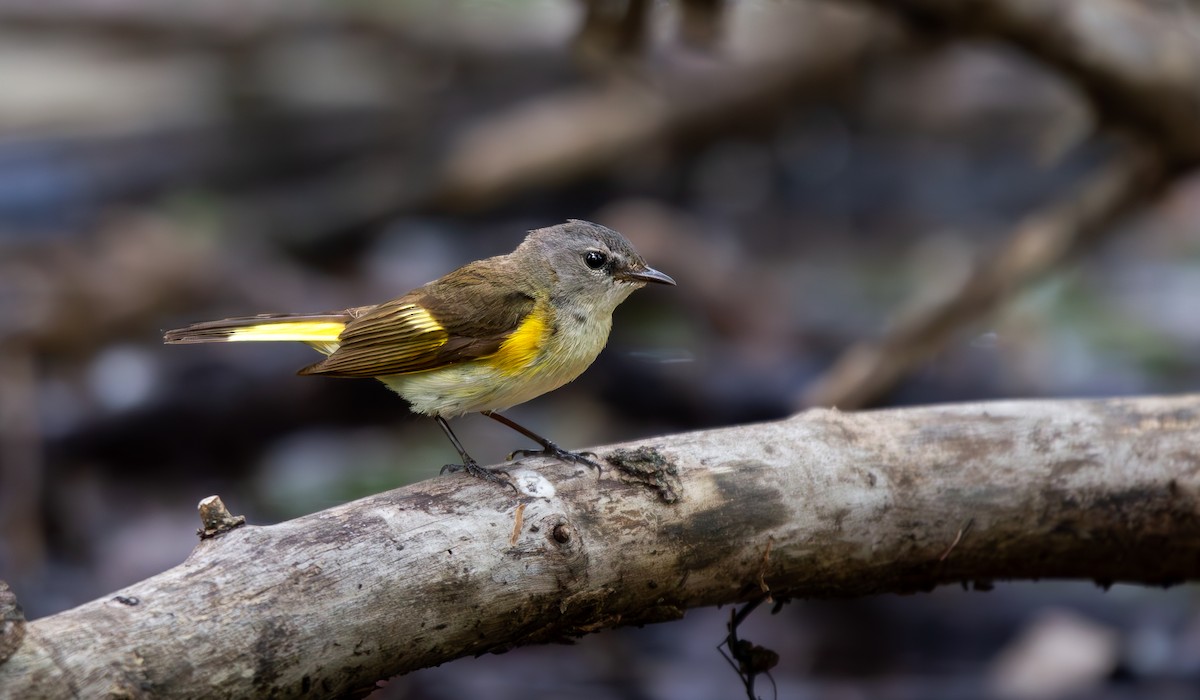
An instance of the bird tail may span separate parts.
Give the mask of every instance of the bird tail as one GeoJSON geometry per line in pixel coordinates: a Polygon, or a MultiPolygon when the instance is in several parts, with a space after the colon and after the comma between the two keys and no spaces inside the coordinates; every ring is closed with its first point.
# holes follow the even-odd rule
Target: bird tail
{"type": "Polygon", "coordinates": [[[168,344],[179,344],[244,341],[294,341],[305,342],[327,355],[337,348],[340,334],[351,317],[349,313],[327,313],[323,314],[266,314],[255,316],[233,318],[199,323],[164,333],[164,342],[168,344]]]}

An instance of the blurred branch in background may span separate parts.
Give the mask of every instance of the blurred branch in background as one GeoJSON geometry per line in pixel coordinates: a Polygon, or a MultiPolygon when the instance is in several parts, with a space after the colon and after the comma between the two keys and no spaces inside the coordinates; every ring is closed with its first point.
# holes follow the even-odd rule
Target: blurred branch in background
{"type": "Polygon", "coordinates": [[[602,87],[539,98],[467,129],[450,148],[441,171],[439,199],[457,207],[489,205],[525,189],[582,178],[644,151],[662,149],[690,141],[709,139],[833,87],[841,84],[867,57],[894,47],[895,34],[885,24],[857,15],[806,7],[785,15],[793,37],[785,49],[763,41],[736,60],[721,62],[699,60],[643,70],[602,87]]]}
{"type": "Polygon", "coordinates": [[[983,256],[971,276],[936,306],[909,313],[878,342],[860,343],[847,350],[830,370],[805,390],[800,405],[857,408],[878,400],[901,379],[958,336],[963,328],[981,319],[1017,293],[1114,229],[1121,217],[1152,204],[1173,173],[1180,176],[1200,162],[1200,23],[1191,12],[1173,18],[1154,8],[1120,0],[1036,0],[1030,3],[995,0],[973,3],[936,0],[909,0],[876,4],[908,20],[912,28],[941,37],[985,36],[1007,40],[1067,75],[1090,96],[1096,123],[1130,132],[1132,141],[1074,192],[1028,217],[997,255],[983,256]]]}
{"type": "Polygon", "coordinates": [[[1072,256],[1084,251],[1105,235],[1116,230],[1119,218],[1148,204],[1162,188],[1164,169],[1157,154],[1138,144],[1120,144],[1113,155],[1070,194],[1027,217],[999,250],[983,256],[958,288],[954,288],[929,307],[911,310],[898,319],[879,341],[859,343],[846,351],[828,371],[806,389],[800,403],[805,406],[829,406],[852,410],[874,403],[908,374],[958,336],[965,327],[981,320],[1036,280],[1057,269],[1072,256]]]}
{"type": "Polygon", "coordinates": [[[958,39],[972,36],[1004,40],[1028,52],[1070,77],[1092,100],[1098,122],[1128,127],[1155,145],[1172,166],[1189,169],[1200,160],[1200,17],[1185,5],[1121,0],[916,0],[867,0],[889,14],[897,14],[910,20],[915,27],[958,39]]]}
{"type": "MultiPolygon", "coordinates": [[[[731,43],[725,60],[675,54],[651,63],[620,62],[612,53],[589,62],[604,67],[590,87],[550,91],[479,119],[462,119],[434,101],[434,92],[420,84],[481,59],[460,45],[432,46],[417,33],[355,17],[282,17],[245,24],[211,18],[127,15],[84,17],[50,11],[0,10],[0,31],[83,32],[106,42],[135,42],[143,51],[162,52],[193,64],[217,63],[222,102],[181,117],[205,123],[225,113],[235,120],[225,143],[204,144],[204,129],[128,136],[108,147],[77,140],[59,145],[60,156],[105,161],[109,176],[98,196],[117,198],[127,192],[141,195],[191,182],[236,182],[248,219],[246,230],[301,239],[357,228],[397,213],[429,206],[454,210],[492,205],[516,193],[597,173],[639,152],[708,140],[841,83],[868,55],[893,48],[898,35],[882,22],[842,8],[801,3],[750,17],[731,43]],[[346,54],[346,66],[363,93],[319,105],[304,104],[305,87],[291,95],[263,89],[263,62],[301,40],[346,54]],[[111,153],[163,153],[169,147],[174,157],[154,165],[148,178],[144,161],[112,165],[111,153]],[[369,58],[397,57],[396,75],[384,75],[369,58]],[[442,65],[442,70],[418,72],[420,65],[442,65]],[[427,129],[432,120],[451,128],[427,129]],[[188,151],[203,153],[203,158],[187,158],[188,151]],[[199,48],[206,59],[187,53],[199,48]]],[[[721,16],[718,3],[690,3],[683,14],[684,33],[712,34],[721,16]]],[[[633,17],[646,17],[646,8],[635,1],[616,20],[625,36],[611,52],[646,41],[633,17]]],[[[612,3],[594,3],[579,36],[587,42],[596,25],[612,3]]]]}

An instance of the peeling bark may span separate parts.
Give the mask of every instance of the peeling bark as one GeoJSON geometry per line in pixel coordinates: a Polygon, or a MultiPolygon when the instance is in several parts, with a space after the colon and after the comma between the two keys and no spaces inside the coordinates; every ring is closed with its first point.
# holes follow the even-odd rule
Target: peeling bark
{"type": "Polygon", "coordinates": [[[201,542],[184,563],[166,572],[69,611],[24,624],[24,640],[0,669],[0,695],[15,697],[257,697],[332,696],[370,689],[375,680],[464,656],[578,635],[610,626],[676,620],[687,608],[755,599],[765,583],[776,598],[850,596],[929,589],[939,584],[1005,578],[1075,578],[1166,585],[1200,576],[1200,396],[1117,400],[1000,402],[847,414],[821,409],[779,422],[661,437],[621,454],[598,480],[593,471],[534,458],[509,469],[523,494],[460,475],[440,477],[276,525],[242,526],[201,542]]]}

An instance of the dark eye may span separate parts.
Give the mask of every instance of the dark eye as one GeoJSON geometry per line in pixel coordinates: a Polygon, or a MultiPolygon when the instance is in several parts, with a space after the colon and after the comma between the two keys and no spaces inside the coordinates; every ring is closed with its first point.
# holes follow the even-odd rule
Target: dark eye
{"type": "Polygon", "coordinates": [[[590,269],[597,270],[604,266],[608,258],[604,253],[597,251],[589,251],[583,255],[585,263],[590,269]]]}

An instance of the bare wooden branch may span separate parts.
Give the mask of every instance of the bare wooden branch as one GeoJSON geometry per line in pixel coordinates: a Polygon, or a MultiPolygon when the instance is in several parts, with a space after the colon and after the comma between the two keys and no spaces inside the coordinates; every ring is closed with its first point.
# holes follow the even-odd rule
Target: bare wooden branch
{"type": "Polygon", "coordinates": [[[1084,578],[1163,585],[1200,577],[1200,395],[1099,401],[996,402],[849,414],[821,409],[780,422],[662,437],[647,442],[629,475],[614,464],[598,482],[594,471],[536,459],[509,469],[523,494],[460,475],[440,477],[277,525],[241,527],[201,543],[182,565],[110,596],[26,625],[24,640],[0,670],[0,694],[16,697],[333,696],[370,688],[376,679],[470,655],[578,635],[605,627],[676,619],[691,607],[759,598],[766,586],[775,598],[848,596],[928,589],[941,583],[1002,578],[1084,578]],[[668,492],[645,472],[654,467],[679,479],[668,492]]]}
{"type": "Polygon", "coordinates": [[[963,328],[991,313],[1010,298],[1116,228],[1118,219],[1154,199],[1164,182],[1164,166],[1156,154],[1140,146],[1130,144],[1078,186],[1072,194],[1027,217],[1014,231],[1001,249],[979,261],[976,269],[958,288],[937,303],[901,319],[882,339],[855,344],[839,357],[838,361],[808,388],[800,401],[806,406],[834,406],[844,409],[856,409],[875,401],[915,367],[949,344],[963,328]]]}

